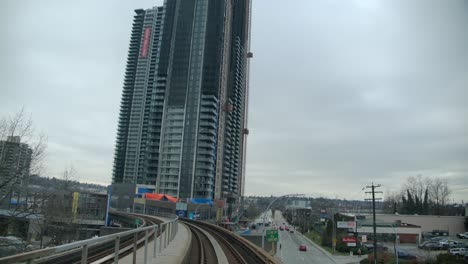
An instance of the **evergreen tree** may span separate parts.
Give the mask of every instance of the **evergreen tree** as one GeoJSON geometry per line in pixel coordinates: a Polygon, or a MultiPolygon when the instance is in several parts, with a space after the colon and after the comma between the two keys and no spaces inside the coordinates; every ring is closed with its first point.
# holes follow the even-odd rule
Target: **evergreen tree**
{"type": "Polygon", "coordinates": [[[429,210],[428,189],[426,186],[424,197],[423,206],[423,210],[422,214],[426,215],[430,214],[429,210]]]}
{"type": "Polygon", "coordinates": [[[408,202],[407,209],[409,214],[414,214],[415,212],[415,203],[412,195],[408,189],[407,190],[407,200],[408,198],[407,204],[408,202]]]}
{"type": "Polygon", "coordinates": [[[408,202],[405,196],[403,194],[402,199],[402,212],[403,214],[407,214],[408,212],[408,202]]]}
{"type": "Polygon", "coordinates": [[[422,208],[422,204],[420,200],[420,199],[416,193],[415,196],[415,210],[414,210],[415,212],[413,213],[421,214],[422,208]]]}

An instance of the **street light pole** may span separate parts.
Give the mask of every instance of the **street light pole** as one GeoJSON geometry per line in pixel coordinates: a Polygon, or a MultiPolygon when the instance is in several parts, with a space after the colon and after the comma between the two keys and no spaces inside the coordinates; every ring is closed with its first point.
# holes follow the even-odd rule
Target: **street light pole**
{"type": "Polygon", "coordinates": [[[269,210],[272,204],[281,198],[286,197],[293,197],[304,196],[304,194],[288,194],[286,195],[285,195],[277,197],[271,202],[270,203],[266,209],[263,215],[262,235],[262,249],[264,249],[264,245],[265,229],[265,222],[266,214],[269,210]]]}
{"type": "Polygon", "coordinates": [[[332,250],[333,254],[337,253],[336,252],[336,226],[334,216],[336,215],[333,215],[331,221],[332,219],[333,233],[332,250]]]}
{"type": "Polygon", "coordinates": [[[333,213],[332,217],[327,217],[325,218],[332,222],[332,253],[335,254],[336,250],[336,227],[334,219],[334,215],[333,213]]]}
{"type": "Polygon", "coordinates": [[[396,264],[399,264],[399,261],[397,248],[396,244],[397,244],[398,235],[395,229],[395,228],[394,224],[390,225],[392,226],[394,233],[395,237],[394,242],[394,249],[396,261],[396,264]]]}

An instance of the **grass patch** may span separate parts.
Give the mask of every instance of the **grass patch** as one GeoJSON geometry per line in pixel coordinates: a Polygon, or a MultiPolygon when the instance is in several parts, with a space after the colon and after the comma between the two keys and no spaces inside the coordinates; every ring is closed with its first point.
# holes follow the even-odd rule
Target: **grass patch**
{"type": "MultiPolygon", "coordinates": [[[[332,247],[326,246],[321,245],[322,237],[321,239],[321,234],[313,230],[310,231],[304,234],[305,236],[327,251],[331,254],[333,254],[333,252],[332,247]]],[[[350,254],[348,253],[335,251],[335,255],[342,256],[346,256],[350,254]]]]}
{"type": "Polygon", "coordinates": [[[318,232],[311,230],[313,231],[310,231],[304,234],[305,236],[314,242],[319,245],[321,244],[321,236],[318,232]]]}

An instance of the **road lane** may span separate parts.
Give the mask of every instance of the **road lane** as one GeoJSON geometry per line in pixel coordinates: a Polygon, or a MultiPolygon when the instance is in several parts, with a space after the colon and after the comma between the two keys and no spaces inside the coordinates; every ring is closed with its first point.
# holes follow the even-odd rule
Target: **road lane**
{"type": "MultiPolygon", "coordinates": [[[[308,241],[303,235],[298,232],[291,233],[285,230],[286,231],[279,231],[279,241],[277,251],[277,256],[286,264],[292,263],[331,264],[336,264],[333,260],[319,249],[308,241]],[[299,247],[301,244],[305,244],[308,250],[304,252],[305,251],[299,251],[299,247]],[[281,248],[280,250],[279,244],[281,244],[281,248]]],[[[275,220],[279,226],[284,222],[286,224],[286,221],[278,210],[275,214],[275,220]]]]}

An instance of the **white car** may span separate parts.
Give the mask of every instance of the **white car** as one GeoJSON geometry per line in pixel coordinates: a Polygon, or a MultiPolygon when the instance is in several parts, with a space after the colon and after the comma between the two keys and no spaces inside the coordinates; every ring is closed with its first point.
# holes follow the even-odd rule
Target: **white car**
{"type": "Polygon", "coordinates": [[[462,238],[467,239],[468,237],[468,232],[464,232],[464,233],[457,234],[458,239],[459,238],[462,238]]]}
{"type": "Polygon", "coordinates": [[[438,242],[440,246],[444,249],[448,249],[449,248],[453,245],[459,244],[457,243],[459,242],[452,240],[447,239],[443,239],[438,242]]]}
{"type": "Polygon", "coordinates": [[[465,248],[452,248],[454,249],[450,249],[449,252],[451,255],[458,256],[466,255],[468,250],[465,248]]]}

